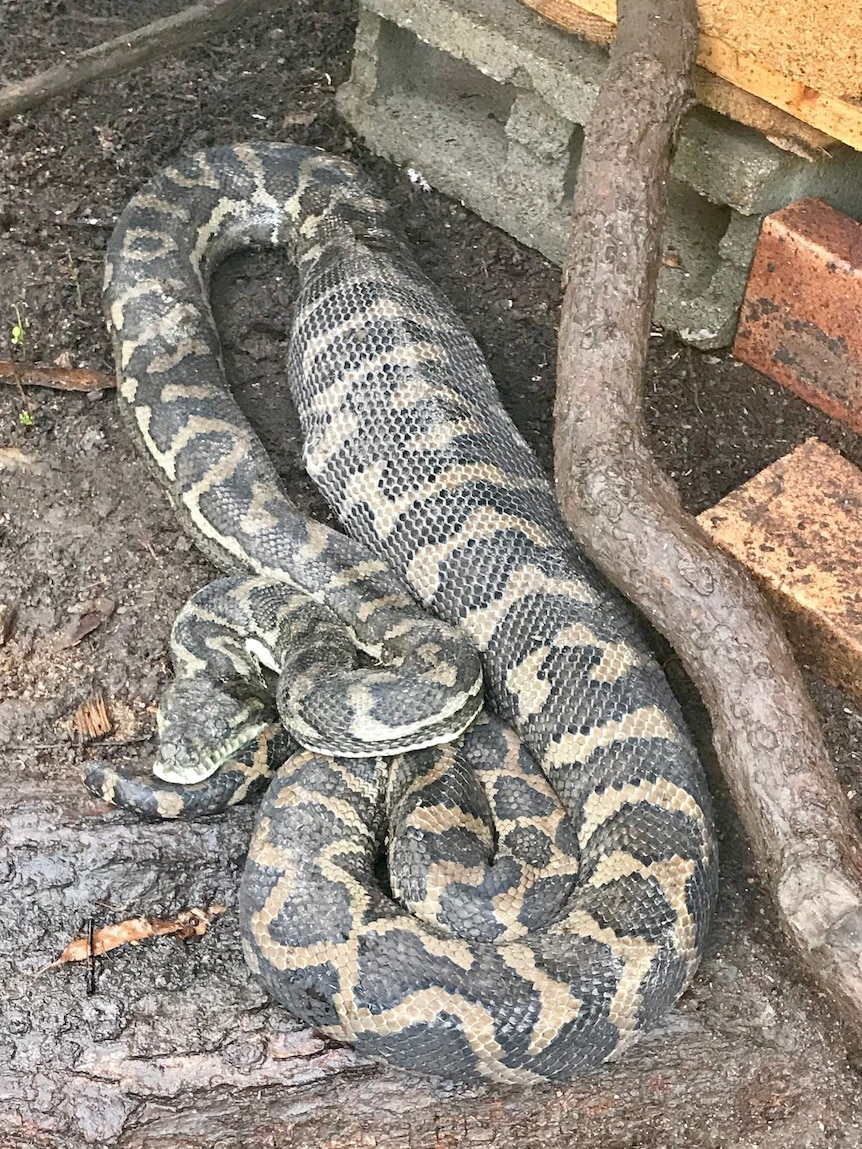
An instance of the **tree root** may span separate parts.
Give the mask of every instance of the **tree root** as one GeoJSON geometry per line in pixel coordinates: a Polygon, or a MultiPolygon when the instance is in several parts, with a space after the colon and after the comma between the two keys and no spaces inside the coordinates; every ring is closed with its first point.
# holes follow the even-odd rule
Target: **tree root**
{"type": "Polygon", "coordinates": [[[695,0],[619,0],[620,21],[610,65],[588,128],[574,206],[574,223],[564,270],[565,294],[560,331],[555,425],[556,485],[564,513],[592,559],[672,643],[709,709],[719,760],[765,881],[772,891],[783,926],[817,983],[835,999],[856,1036],[862,1035],[862,859],[854,818],[827,756],[817,718],[783,632],[747,574],[710,542],[694,520],[682,511],[675,490],[655,464],[648,447],[642,415],[644,367],[658,269],[672,138],[688,100],[688,82],[696,47],[695,0]]]}

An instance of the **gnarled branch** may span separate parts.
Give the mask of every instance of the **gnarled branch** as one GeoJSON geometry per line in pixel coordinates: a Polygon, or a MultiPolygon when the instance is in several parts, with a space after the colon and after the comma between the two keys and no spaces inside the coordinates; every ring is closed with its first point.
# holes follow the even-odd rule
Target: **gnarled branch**
{"type": "Polygon", "coordinates": [[[557,489],[565,514],[591,557],[672,643],[709,708],[719,760],[786,931],[818,983],[839,1002],[847,1022],[862,1034],[862,862],[854,820],[827,756],[816,716],[782,631],[746,573],[719,551],[681,508],[675,490],[654,463],[647,444],[641,408],[648,334],[658,268],[672,137],[688,100],[688,81],[696,46],[696,0],[619,0],[619,27],[608,71],[588,127],[574,207],[574,222],[564,272],[566,288],[560,333],[555,435],[557,489]]]}
{"type": "Polygon", "coordinates": [[[72,59],[28,78],[0,89],[0,121],[32,109],[50,100],[70,93],[91,82],[125,74],[137,67],[183,50],[216,33],[227,29],[255,11],[266,6],[265,0],[201,0],[178,13],[155,21],[131,32],[84,50],[72,59]]]}

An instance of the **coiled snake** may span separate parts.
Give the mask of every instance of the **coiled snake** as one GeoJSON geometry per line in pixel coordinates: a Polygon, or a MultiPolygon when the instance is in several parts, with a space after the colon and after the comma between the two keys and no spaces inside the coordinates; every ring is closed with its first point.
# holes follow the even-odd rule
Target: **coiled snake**
{"type": "Polygon", "coordinates": [[[94,762],[85,777],[94,792],[145,814],[170,817],[207,813],[238,800],[299,742],[267,791],[253,837],[239,899],[246,960],[272,995],[305,1021],[407,1069],[459,1079],[559,1080],[616,1056],[677,1000],[693,974],[710,921],[716,885],[715,850],[704,778],[673,697],[625,605],[583,557],[561,519],[547,479],[504,411],[482,356],[463,325],[417,269],[391,222],[391,211],[350,164],[314,150],[283,144],[253,144],[205,152],[166,170],[135,197],[118,222],[107,256],[105,308],[114,341],[123,419],[155,464],[179,516],[207,555],[236,575],[206,587],[182,610],[172,640],[178,678],[160,707],[161,741],[153,782],[136,781],[94,762]],[[304,463],[348,534],[308,521],[287,501],[266,453],[229,396],[206,292],[210,270],[229,251],[249,245],[287,245],[301,272],[288,368],[304,436],[304,463]],[[377,865],[386,844],[391,889],[377,865]],[[479,713],[482,676],[491,713],[479,713]]]}

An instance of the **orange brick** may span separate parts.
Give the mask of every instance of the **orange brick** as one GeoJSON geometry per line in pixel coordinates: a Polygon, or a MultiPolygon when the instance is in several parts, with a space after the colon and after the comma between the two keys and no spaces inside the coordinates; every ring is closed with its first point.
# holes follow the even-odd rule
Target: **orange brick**
{"type": "Polygon", "coordinates": [[[764,218],[743,302],[733,353],[740,359],[799,394],[804,399],[862,433],[862,226],[818,200],[806,199],[764,218]]]}
{"type": "Polygon", "coordinates": [[[827,680],[862,699],[862,472],[834,450],[812,438],[752,478],[697,519],[716,542],[750,570],[782,618],[800,660],[827,680]]]}

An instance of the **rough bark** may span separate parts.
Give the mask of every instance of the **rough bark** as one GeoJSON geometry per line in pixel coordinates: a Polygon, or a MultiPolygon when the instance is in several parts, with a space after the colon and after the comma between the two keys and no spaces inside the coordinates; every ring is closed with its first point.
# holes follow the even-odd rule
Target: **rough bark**
{"type": "Polygon", "coordinates": [[[456,1088],[387,1070],[321,1040],[266,1000],[246,968],[239,951],[235,903],[237,877],[246,852],[252,809],[193,824],[142,824],[84,795],[71,762],[47,780],[35,776],[0,781],[0,828],[4,871],[0,877],[0,1145],[5,1149],[225,1149],[305,1149],[324,1145],[331,1149],[478,1149],[489,1146],[549,1149],[561,1145],[616,1149],[636,1144],[691,1149],[694,1125],[700,1149],[753,1144],[808,1144],[803,1132],[840,1105],[845,1112],[854,1095],[824,1060],[823,1048],[789,1019],[764,1037],[753,1021],[768,1004],[768,988],[746,991],[720,980],[616,1066],[565,1087],[502,1091],[488,1087],[456,1088]],[[220,899],[229,908],[202,940],[181,943],[165,938],[116,951],[98,963],[97,993],[86,996],[84,968],[68,966],[34,975],[94,913],[101,922],[126,917],[130,907],[161,913],[220,899]],[[800,1064],[819,1066],[825,1096],[818,1101],[800,1064]]]}
{"type": "Polygon", "coordinates": [[[695,0],[621,0],[619,29],[605,80],[587,132],[574,207],[574,224],[564,270],[566,288],[559,340],[558,389],[555,419],[556,483],[564,513],[595,562],[671,642],[708,705],[721,766],[786,930],[817,983],[835,999],[855,1032],[862,1034],[862,864],[855,821],[827,757],[818,722],[783,633],[746,573],[717,549],[679,505],[677,495],[651,458],[642,417],[644,368],[658,266],[672,136],[688,99],[688,77],[695,53],[695,0]]]}
{"type": "Polygon", "coordinates": [[[83,51],[72,60],[0,89],[0,121],[37,107],[50,100],[73,92],[88,83],[124,74],[142,65],[181,51],[213,34],[227,29],[252,12],[265,6],[265,0],[203,0],[172,16],[161,19],[83,51]]]}

